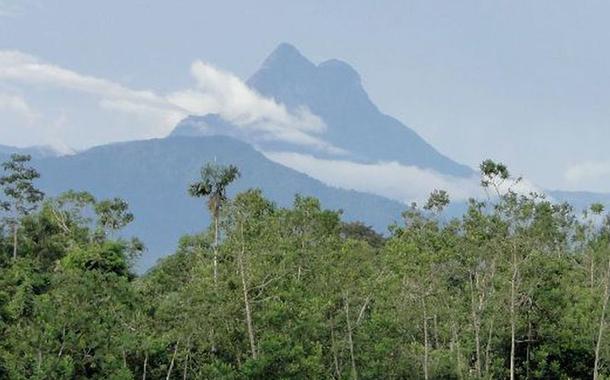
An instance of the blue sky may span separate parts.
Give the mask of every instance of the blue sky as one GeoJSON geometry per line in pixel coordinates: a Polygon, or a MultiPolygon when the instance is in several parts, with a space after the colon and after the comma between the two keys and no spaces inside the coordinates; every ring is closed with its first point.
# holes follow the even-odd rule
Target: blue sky
{"type": "Polygon", "coordinates": [[[603,1],[302,1],[164,1],[0,0],[0,51],[12,53],[3,59],[45,64],[85,77],[68,87],[45,83],[24,83],[0,79],[0,143],[11,144],[50,143],[78,148],[115,140],[149,137],[164,133],[166,126],[151,121],[157,116],[169,124],[181,114],[158,98],[195,86],[190,66],[199,59],[245,80],[279,42],[289,41],[315,63],[333,57],[347,61],[360,73],[368,93],[381,110],[400,119],[452,159],[474,166],[487,156],[506,162],[513,170],[546,188],[610,191],[610,77],[609,25],[610,3],[603,1]],[[128,91],[127,98],[145,98],[145,106],[162,110],[162,116],[114,112],[113,105],[99,100],[100,93],[128,91]],[[94,89],[82,87],[95,79],[94,89]]]}

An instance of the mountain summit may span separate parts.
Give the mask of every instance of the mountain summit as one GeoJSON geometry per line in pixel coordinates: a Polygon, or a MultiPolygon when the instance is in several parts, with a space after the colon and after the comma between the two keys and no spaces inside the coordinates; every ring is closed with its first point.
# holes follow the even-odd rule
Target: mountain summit
{"type": "Polygon", "coordinates": [[[361,78],[357,71],[347,63],[340,60],[332,59],[316,65],[305,58],[294,46],[285,43],[278,46],[274,52],[267,58],[262,66],[247,82],[249,86],[265,96],[273,98],[291,108],[305,106],[324,121],[328,127],[323,137],[330,143],[351,153],[356,160],[365,162],[396,161],[406,165],[414,165],[421,168],[432,169],[444,174],[463,176],[472,175],[472,170],[451,160],[438,152],[412,130],[396,119],[382,113],[370,99],[362,85],[361,78]]]}
{"type": "Polygon", "coordinates": [[[316,66],[300,53],[300,51],[292,45],[287,43],[281,43],[265,60],[259,70],[270,70],[276,72],[288,71],[299,72],[315,70],[316,66]]]}
{"type": "MultiPolygon", "coordinates": [[[[361,77],[355,69],[343,60],[331,59],[316,65],[306,58],[292,45],[283,42],[266,58],[260,68],[247,82],[248,86],[265,96],[285,105],[290,110],[297,111],[304,107],[320,118],[326,125],[326,129],[319,137],[348,154],[340,158],[363,163],[371,163],[383,161],[395,161],[403,164],[436,171],[443,174],[458,176],[472,176],[473,170],[456,162],[441,154],[412,130],[396,119],[381,112],[371,100],[362,85],[361,77]]],[[[216,134],[226,130],[228,135],[239,138],[236,133],[240,128],[231,128],[216,118],[192,116],[178,125],[173,135],[195,135],[199,129],[203,135],[216,134]]],[[[308,153],[318,157],[326,155],[318,151],[304,152],[302,148],[296,148],[292,145],[275,142],[261,147],[265,150],[297,151],[301,153],[308,153]]],[[[244,140],[251,142],[251,136],[243,136],[244,140]]]]}
{"type": "MultiPolygon", "coordinates": [[[[248,86],[263,95],[285,105],[289,110],[296,111],[305,107],[325,123],[327,129],[319,136],[328,143],[348,153],[340,158],[363,163],[371,163],[383,161],[395,161],[402,164],[432,170],[442,174],[464,177],[474,174],[471,168],[456,162],[440,153],[411,129],[396,119],[381,112],[371,100],[362,85],[360,74],[348,63],[335,59],[328,60],[317,65],[309,60],[292,45],[283,42],[266,58],[260,68],[247,82],[248,86]]],[[[191,116],[181,122],[171,134],[175,136],[187,136],[223,134],[260,145],[260,140],[242,128],[234,126],[215,115],[191,116]]],[[[261,148],[265,150],[298,152],[326,158],[327,154],[280,142],[264,142],[261,148]]]]}

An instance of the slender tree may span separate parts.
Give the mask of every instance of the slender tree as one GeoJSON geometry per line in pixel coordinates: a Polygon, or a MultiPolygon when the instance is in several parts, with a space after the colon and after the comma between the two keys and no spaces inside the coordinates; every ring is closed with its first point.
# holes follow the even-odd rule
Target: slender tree
{"type": "Polygon", "coordinates": [[[220,213],[222,205],[227,198],[226,193],[228,186],[237,179],[240,175],[239,169],[232,165],[226,166],[218,165],[214,163],[207,163],[201,170],[200,179],[190,185],[188,190],[190,195],[194,197],[204,197],[208,199],[207,206],[213,218],[214,224],[214,244],[213,249],[214,255],[213,260],[214,282],[217,283],[218,271],[218,255],[219,233],[219,225],[220,213]]]}
{"type": "MultiPolygon", "coordinates": [[[[527,205],[527,200],[519,198],[513,190],[513,186],[520,182],[521,178],[513,178],[505,165],[501,163],[497,163],[491,160],[486,160],[480,165],[481,177],[481,185],[486,191],[490,188],[494,189],[496,194],[499,199],[497,206],[507,220],[508,225],[513,227],[514,230],[518,223],[517,219],[522,215],[521,211],[525,210],[527,205]],[[507,186],[506,190],[503,188],[507,186]]],[[[510,380],[515,380],[516,365],[515,361],[516,351],[516,327],[518,286],[520,282],[520,264],[521,258],[519,254],[519,245],[523,242],[514,236],[510,236],[506,244],[510,253],[510,299],[509,303],[511,334],[510,356],[509,363],[509,373],[510,380]]],[[[480,357],[478,354],[477,369],[480,373],[480,357]]],[[[515,236],[517,231],[511,231],[515,236]]]]}
{"type": "MultiPolygon", "coordinates": [[[[604,274],[602,283],[603,289],[602,306],[601,310],[594,354],[595,354],[594,360],[593,379],[595,380],[599,379],[600,356],[601,347],[606,321],[606,315],[610,293],[610,258],[608,258],[607,268],[604,274]]],[[[604,209],[603,204],[595,203],[589,209],[593,215],[600,216],[604,209]]],[[[590,272],[594,272],[592,268],[590,272]]],[[[591,262],[594,262],[592,257],[591,262]]]]}
{"type": "Polygon", "coordinates": [[[11,227],[13,239],[13,258],[17,258],[18,246],[18,232],[20,223],[23,217],[28,215],[35,210],[38,205],[44,198],[44,193],[39,190],[34,186],[33,181],[41,176],[33,167],[28,166],[32,156],[26,155],[13,154],[9,161],[2,164],[4,173],[0,180],[0,184],[7,199],[6,201],[2,202],[2,207],[7,213],[5,219],[5,223],[11,227]]]}

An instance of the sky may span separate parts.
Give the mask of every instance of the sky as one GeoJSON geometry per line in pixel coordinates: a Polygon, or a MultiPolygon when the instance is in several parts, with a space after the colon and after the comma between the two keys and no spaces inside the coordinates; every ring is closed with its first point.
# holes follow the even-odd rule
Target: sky
{"type": "Polygon", "coordinates": [[[256,118],[252,110],[261,108],[273,116],[275,132],[290,138],[310,138],[312,144],[324,143],[315,140],[316,115],[289,115],[282,106],[257,97],[241,85],[260,65],[266,56],[281,42],[290,42],[315,63],[334,57],[348,62],[358,71],[371,98],[382,111],[401,120],[447,156],[473,167],[487,157],[505,162],[511,170],[543,188],[610,192],[610,97],[609,2],[548,0],[532,1],[315,1],[165,1],[107,0],[99,3],[76,0],[0,0],[0,144],[15,145],[50,144],[67,151],[114,141],[164,136],[185,114],[204,111],[222,112],[236,120],[256,118]],[[285,126],[300,125],[297,136],[285,126]]]}

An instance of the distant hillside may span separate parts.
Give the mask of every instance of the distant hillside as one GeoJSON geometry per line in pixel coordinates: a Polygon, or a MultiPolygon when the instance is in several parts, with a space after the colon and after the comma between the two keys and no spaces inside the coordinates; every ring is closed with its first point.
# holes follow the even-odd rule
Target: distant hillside
{"type": "Polygon", "coordinates": [[[25,154],[30,155],[34,158],[38,158],[55,157],[63,155],[55,149],[49,146],[35,146],[23,148],[19,148],[5,145],[0,145],[0,159],[9,156],[14,153],[25,154]]]}
{"type": "MultiPolygon", "coordinates": [[[[400,214],[407,206],[379,196],[335,188],[324,184],[308,176],[271,161],[244,142],[225,136],[204,137],[178,137],[121,143],[99,146],[71,156],[49,157],[38,156],[33,163],[41,173],[40,187],[51,196],[70,189],[90,191],[99,198],[122,197],[128,200],[137,220],[125,231],[144,240],[150,250],[138,263],[141,270],[148,268],[159,258],[173,251],[177,241],[183,234],[201,231],[209,222],[209,216],[202,201],[190,198],[186,193],[187,185],[197,177],[200,167],[206,162],[216,160],[220,163],[231,163],[240,167],[243,176],[231,188],[231,194],[253,187],[261,188],[266,196],[282,206],[289,206],[297,193],[314,196],[320,199],[327,208],[344,210],[344,220],[359,220],[371,225],[380,232],[385,232],[389,224],[400,219],[400,214]]],[[[569,202],[578,210],[582,210],[594,202],[604,203],[610,210],[610,194],[584,192],[548,191],[553,200],[569,202]]],[[[457,217],[464,212],[466,204],[453,202],[443,218],[457,217]]],[[[0,152],[0,161],[5,161],[12,152],[33,152],[9,147],[1,147],[0,152]]]]}
{"type": "Polygon", "coordinates": [[[128,200],[137,219],[126,232],[139,237],[146,243],[150,251],[139,262],[139,269],[147,269],[159,258],[173,251],[177,241],[182,234],[198,232],[210,222],[203,201],[190,198],[187,194],[187,185],[197,177],[200,168],[204,163],[215,159],[220,163],[231,163],[237,165],[242,172],[242,178],[231,187],[231,194],[252,187],[260,187],[267,197],[283,206],[290,205],[296,193],[319,197],[326,208],[345,210],[345,220],[361,220],[382,232],[386,230],[388,225],[399,218],[403,205],[378,196],[333,188],[305,175],[271,161],[245,143],[226,137],[217,136],[202,138],[192,138],[178,137],[121,143],[101,146],[70,156],[37,159],[33,163],[43,175],[39,184],[49,195],[55,195],[69,189],[86,190],[101,198],[118,196],[128,200]]]}
{"type": "MultiPolygon", "coordinates": [[[[382,113],[372,102],[363,88],[359,74],[347,63],[337,60],[330,60],[316,65],[303,56],[296,48],[288,44],[281,44],[265,61],[260,69],[248,80],[247,84],[261,94],[274,99],[292,109],[305,106],[324,121],[328,129],[319,136],[335,146],[350,153],[342,158],[362,162],[394,161],[407,165],[413,165],[421,168],[432,169],[440,173],[458,176],[468,176],[474,173],[472,169],[456,162],[441,154],[412,130],[396,119],[382,113]]],[[[193,136],[198,135],[225,134],[251,142],[251,138],[244,129],[235,127],[214,115],[192,116],[182,121],[174,131],[173,135],[193,136]]],[[[279,142],[262,142],[264,150],[304,151],[305,148],[279,142]]],[[[309,153],[319,156],[323,153],[313,151],[309,153]]]]}

